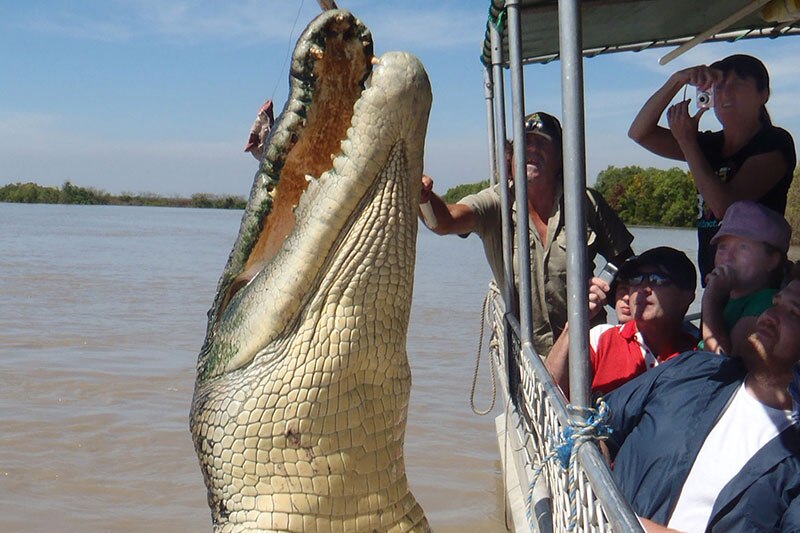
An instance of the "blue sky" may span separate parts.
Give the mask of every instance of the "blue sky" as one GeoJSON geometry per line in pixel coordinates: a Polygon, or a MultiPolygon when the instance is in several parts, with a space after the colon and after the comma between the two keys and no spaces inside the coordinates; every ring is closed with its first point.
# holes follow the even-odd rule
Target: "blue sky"
{"type": "MultiPolygon", "coordinates": [[[[65,181],[114,193],[139,192],[186,196],[196,192],[247,195],[258,163],[242,150],[255,112],[264,99],[272,97],[281,110],[288,87],[287,53],[297,36],[320,9],[314,0],[234,0],[223,2],[184,0],[125,0],[25,1],[0,0],[0,185],[23,180],[58,186],[65,181]]],[[[439,193],[458,183],[478,181],[487,177],[485,107],[479,58],[489,0],[402,1],[340,0],[338,5],[349,9],[372,30],[377,53],[401,49],[417,55],[427,67],[435,95],[426,144],[426,171],[434,177],[439,193]]],[[[668,49],[610,55],[585,61],[588,181],[609,165],[675,166],[670,162],[648,154],[626,138],[627,126],[645,100],[674,70],[736,53],[750,53],[763,59],[772,75],[772,97],[768,106],[775,123],[800,136],[800,111],[795,90],[800,76],[800,37],[701,46],[663,67],[656,62],[668,49]]],[[[526,67],[526,108],[546,110],[560,116],[559,64],[526,67]]],[[[719,127],[711,113],[704,115],[701,129],[719,127]]]]}

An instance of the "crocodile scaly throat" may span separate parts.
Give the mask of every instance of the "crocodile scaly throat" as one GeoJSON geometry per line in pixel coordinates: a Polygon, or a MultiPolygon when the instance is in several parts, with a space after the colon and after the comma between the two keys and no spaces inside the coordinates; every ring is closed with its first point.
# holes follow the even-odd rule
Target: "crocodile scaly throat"
{"type": "Polygon", "coordinates": [[[407,485],[403,448],[411,380],[405,347],[413,284],[419,191],[425,136],[432,95],[428,78],[419,60],[405,53],[388,53],[374,61],[371,35],[362,23],[344,10],[325,12],[309,25],[297,43],[292,62],[289,98],[268,139],[237,238],[210,309],[207,333],[199,358],[189,424],[207,488],[215,532],[296,531],[429,531],[427,520],[407,485]]]}

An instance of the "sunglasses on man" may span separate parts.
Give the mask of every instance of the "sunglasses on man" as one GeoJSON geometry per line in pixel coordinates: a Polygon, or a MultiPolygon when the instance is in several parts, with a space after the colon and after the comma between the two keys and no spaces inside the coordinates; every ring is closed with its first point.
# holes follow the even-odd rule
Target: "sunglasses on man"
{"type": "Polygon", "coordinates": [[[631,287],[636,286],[641,286],[646,284],[651,287],[655,286],[656,287],[669,286],[673,284],[673,280],[664,274],[656,272],[646,273],[633,275],[626,278],[625,280],[631,287]]]}
{"type": "Polygon", "coordinates": [[[524,129],[526,133],[533,132],[539,130],[543,128],[543,122],[539,116],[536,114],[524,122],[524,129]]]}

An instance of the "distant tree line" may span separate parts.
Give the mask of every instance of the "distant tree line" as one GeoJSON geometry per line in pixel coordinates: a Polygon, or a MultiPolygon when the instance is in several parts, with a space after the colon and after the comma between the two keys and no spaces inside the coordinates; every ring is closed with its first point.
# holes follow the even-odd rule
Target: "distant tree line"
{"type": "Polygon", "coordinates": [[[241,209],[245,207],[246,201],[243,197],[235,196],[223,196],[201,193],[193,194],[190,198],[160,196],[150,193],[133,194],[124,192],[119,195],[113,195],[101,190],[76,186],[67,180],[62,187],[47,187],[32,183],[14,183],[0,187],[0,202],[25,203],[96,205],[153,206],[170,207],[184,207],[230,209],[241,209]]]}
{"type": "Polygon", "coordinates": [[[455,203],[457,202],[466,196],[481,191],[489,186],[489,180],[485,180],[475,183],[458,185],[447,190],[445,194],[441,196],[442,200],[446,203],[455,203]]]}
{"type": "MultiPolygon", "coordinates": [[[[612,208],[616,210],[627,224],[638,225],[655,225],[685,227],[691,226],[694,222],[696,210],[696,192],[691,177],[685,172],[677,168],[666,170],[651,168],[645,169],[635,166],[622,167],[624,168],[609,167],[599,174],[595,187],[601,192],[612,208]]],[[[468,195],[489,187],[488,179],[477,183],[458,185],[448,190],[441,198],[447,203],[453,203],[468,195]]]]}
{"type": "MultiPolygon", "coordinates": [[[[662,169],[628,166],[619,168],[611,166],[599,173],[594,187],[603,195],[611,207],[615,209],[626,224],[680,227],[691,227],[696,219],[697,201],[696,191],[690,174],[678,168],[662,169]]],[[[66,180],[62,187],[47,187],[32,183],[14,183],[0,187],[0,202],[97,205],[158,206],[230,209],[244,209],[246,202],[245,198],[237,196],[223,196],[201,193],[193,194],[190,198],[160,196],[148,193],[112,195],[100,189],[79,187],[66,180]]],[[[789,191],[785,216],[793,228],[793,243],[800,243],[800,170],[796,169],[795,176],[789,191]]],[[[445,202],[452,203],[489,186],[489,180],[459,185],[449,189],[442,197],[445,202]]]]}
{"type": "MultiPolygon", "coordinates": [[[[643,168],[636,166],[616,167],[610,166],[599,174],[594,187],[598,190],[626,224],[678,227],[691,227],[695,224],[697,209],[697,192],[690,174],[678,168],[665,169],[643,168]]],[[[792,242],[800,245],[800,169],[796,169],[793,181],[789,191],[785,216],[793,229],[792,242]]],[[[445,202],[450,203],[456,202],[465,196],[478,191],[488,186],[488,180],[476,183],[459,185],[448,190],[442,197],[445,202]]]]}

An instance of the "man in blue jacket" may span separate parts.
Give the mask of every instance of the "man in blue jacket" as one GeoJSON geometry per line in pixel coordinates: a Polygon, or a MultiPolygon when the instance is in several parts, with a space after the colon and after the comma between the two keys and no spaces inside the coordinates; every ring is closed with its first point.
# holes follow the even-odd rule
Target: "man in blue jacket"
{"type": "Polygon", "coordinates": [[[759,316],[756,333],[750,338],[755,350],[742,357],[726,357],[703,352],[688,352],[646,373],[611,393],[606,399],[612,413],[610,424],[613,430],[607,444],[614,460],[613,475],[647,531],[721,532],[758,531],[800,531],[800,429],[796,423],[797,409],[787,388],[792,381],[792,369],[800,359],[800,280],[795,280],[774,297],[774,306],[759,316]]]}

